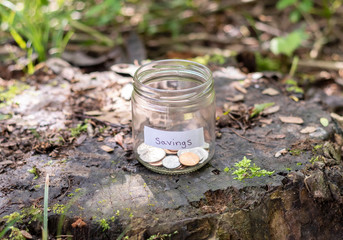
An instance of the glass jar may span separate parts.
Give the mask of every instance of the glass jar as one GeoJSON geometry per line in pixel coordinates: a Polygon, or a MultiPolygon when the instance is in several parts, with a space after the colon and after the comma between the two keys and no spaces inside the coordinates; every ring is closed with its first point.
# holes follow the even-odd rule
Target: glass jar
{"type": "Polygon", "coordinates": [[[185,60],[162,60],[149,63],[140,67],[136,72],[134,76],[134,89],[132,95],[132,112],[133,148],[136,159],[147,168],[155,172],[166,174],[181,174],[194,171],[204,166],[214,156],[215,142],[215,99],[214,84],[211,71],[206,67],[197,63],[185,60]]]}

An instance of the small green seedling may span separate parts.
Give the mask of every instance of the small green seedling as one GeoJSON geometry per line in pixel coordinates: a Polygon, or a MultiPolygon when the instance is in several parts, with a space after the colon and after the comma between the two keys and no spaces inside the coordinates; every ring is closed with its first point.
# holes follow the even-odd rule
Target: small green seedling
{"type": "Polygon", "coordinates": [[[270,103],[256,104],[255,104],[251,114],[250,113],[250,118],[252,118],[256,116],[262,112],[264,110],[269,107],[273,106],[276,103],[272,102],[268,102],[270,103]]]}
{"type": "Polygon", "coordinates": [[[72,138],[73,137],[77,137],[83,132],[87,132],[87,123],[83,124],[78,124],[75,128],[71,128],[70,130],[72,138]]]}
{"type": "MultiPolygon", "coordinates": [[[[262,176],[271,175],[275,172],[273,171],[268,171],[259,167],[254,164],[256,163],[251,164],[251,160],[246,158],[246,156],[245,155],[242,161],[235,163],[234,168],[231,169],[233,171],[232,174],[237,176],[233,178],[240,181],[241,181],[248,178],[260,177],[262,176]]],[[[230,170],[227,166],[224,170],[224,172],[229,172],[230,170]]]]}
{"type": "Polygon", "coordinates": [[[32,179],[37,179],[39,177],[40,173],[40,172],[36,166],[33,166],[32,169],[27,170],[28,172],[34,174],[34,178],[32,179]]]}

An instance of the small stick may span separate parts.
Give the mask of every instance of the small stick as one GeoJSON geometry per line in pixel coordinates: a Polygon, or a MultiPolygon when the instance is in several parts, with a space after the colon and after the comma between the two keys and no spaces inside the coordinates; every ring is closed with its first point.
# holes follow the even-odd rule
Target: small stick
{"type": "Polygon", "coordinates": [[[243,136],[233,129],[232,128],[228,128],[238,136],[250,142],[258,144],[267,145],[271,146],[270,144],[262,142],[255,141],[248,138],[244,136],[243,136]]]}

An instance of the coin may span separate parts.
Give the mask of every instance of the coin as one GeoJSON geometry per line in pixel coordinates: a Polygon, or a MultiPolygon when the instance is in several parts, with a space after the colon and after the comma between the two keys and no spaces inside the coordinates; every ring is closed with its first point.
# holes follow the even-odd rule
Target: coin
{"type": "Polygon", "coordinates": [[[203,163],[206,159],[207,160],[209,154],[207,150],[206,152],[206,150],[202,148],[198,148],[198,152],[196,153],[200,154],[200,159],[199,163],[203,163]]]}
{"type": "MultiPolygon", "coordinates": [[[[152,162],[156,162],[162,160],[165,156],[166,154],[164,150],[160,148],[150,146],[144,150],[139,156],[143,161],[151,163],[152,162]]],[[[138,153],[138,150],[137,151],[138,153]]]]}
{"type": "Polygon", "coordinates": [[[151,148],[152,147],[148,145],[143,142],[143,143],[140,144],[137,149],[137,153],[140,155],[147,151],[150,147],[151,148]]]}
{"type": "Polygon", "coordinates": [[[176,156],[166,156],[162,161],[163,166],[169,169],[173,169],[178,167],[180,166],[180,162],[178,157],[176,156]]]}
{"type": "Polygon", "coordinates": [[[177,154],[178,150],[176,150],[164,149],[167,154],[177,154]]]}
{"type": "Polygon", "coordinates": [[[200,158],[196,153],[190,152],[185,152],[181,154],[180,155],[179,159],[181,163],[182,164],[186,166],[194,166],[198,164],[200,160],[200,158]]]}
{"type": "Polygon", "coordinates": [[[207,159],[208,157],[208,151],[207,151],[204,149],[200,147],[194,147],[196,148],[185,149],[179,150],[177,154],[178,154],[179,158],[182,153],[190,152],[194,153],[198,155],[200,159],[200,163],[201,163],[207,159]]]}
{"type": "Polygon", "coordinates": [[[204,143],[201,147],[205,149],[209,149],[210,145],[209,143],[205,142],[204,143]]]}
{"type": "Polygon", "coordinates": [[[162,160],[155,162],[150,162],[149,164],[153,166],[162,166],[162,160]]]}

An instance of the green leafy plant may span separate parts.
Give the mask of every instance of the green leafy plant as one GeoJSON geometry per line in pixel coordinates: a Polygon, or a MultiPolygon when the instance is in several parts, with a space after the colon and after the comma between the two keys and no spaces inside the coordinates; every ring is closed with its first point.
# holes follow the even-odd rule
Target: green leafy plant
{"type": "Polygon", "coordinates": [[[36,179],[40,176],[40,172],[36,166],[33,166],[31,169],[27,170],[28,172],[34,174],[34,178],[32,179],[36,179]]]}
{"type": "Polygon", "coordinates": [[[160,234],[160,233],[152,235],[147,239],[149,240],[158,240],[171,239],[172,236],[178,233],[178,231],[174,231],[173,233],[167,234],[160,234]]]}
{"type": "Polygon", "coordinates": [[[292,12],[290,13],[289,18],[291,22],[298,22],[300,19],[302,15],[309,13],[312,11],[314,3],[313,0],[279,0],[276,6],[278,8],[276,9],[282,10],[286,8],[292,8],[292,12]]]}
{"type": "Polygon", "coordinates": [[[43,229],[42,238],[43,240],[47,240],[48,238],[48,209],[49,191],[49,174],[46,175],[46,176],[44,192],[44,202],[43,219],[43,229]]]}
{"type": "Polygon", "coordinates": [[[262,112],[264,110],[269,107],[273,106],[276,103],[272,102],[268,102],[270,103],[256,104],[255,104],[252,110],[252,113],[250,114],[250,118],[252,118],[256,116],[262,112]]]}
{"type": "Polygon", "coordinates": [[[303,29],[298,29],[294,31],[285,36],[281,37],[277,37],[272,39],[270,45],[270,49],[275,55],[284,54],[289,57],[291,57],[296,49],[297,49],[301,46],[302,42],[308,38],[308,36],[303,29]]]}
{"type": "Polygon", "coordinates": [[[233,178],[242,182],[244,179],[258,177],[269,175],[269,176],[273,174],[275,172],[273,171],[268,171],[259,167],[255,165],[255,163],[252,164],[250,159],[246,158],[246,156],[244,156],[244,158],[239,162],[235,163],[234,168],[230,169],[227,166],[224,170],[224,172],[228,172],[231,170],[233,175],[237,176],[233,178]]]}
{"type": "Polygon", "coordinates": [[[7,28],[4,30],[9,32],[20,48],[24,49],[28,54],[28,58],[31,62],[33,61],[32,56],[33,52],[37,53],[39,61],[45,61],[48,51],[54,54],[61,54],[74,32],[66,29],[66,28],[71,19],[71,13],[68,9],[64,7],[64,0],[62,0],[52,3],[51,1],[43,0],[38,0],[34,1],[28,0],[20,0],[13,3],[7,0],[0,1],[0,12],[2,22],[6,23],[7,28]]]}
{"type": "Polygon", "coordinates": [[[299,88],[298,82],[293,79],[287,79],[285,83],[287,87],[286,86],[286,91],[293,93],[298,93],[303,94],[304,92],[304,91],[300,86],[299,88]]]}
{"type": "Polygon", "coordinates": [[[7,89],[0,87],[0,108],[1,108],[12,103],[13,98],[24,91],[25,90],[29,88],[29,86],[23,83],[19,82],[15,82],[15,83],[7,88],[7,89]]]}
{"type": "Polygon", "coordinates": [[[78,124],[75,128],[71,128],[70,130],[72,138],[73,137],[77,137],[83,132],[87,132],[87,124],[86,122],[83,124],[78,124]]]}

